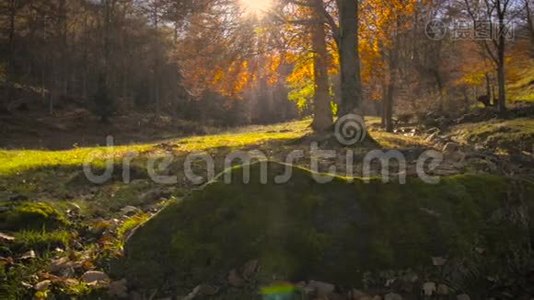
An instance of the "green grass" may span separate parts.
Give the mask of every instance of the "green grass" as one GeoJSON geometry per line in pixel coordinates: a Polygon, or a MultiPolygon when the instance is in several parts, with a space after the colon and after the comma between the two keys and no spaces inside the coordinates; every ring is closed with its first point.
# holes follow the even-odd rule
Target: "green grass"
{"type": "Polygon", "coordinates": [[[242,148],[255,145],[261,145],[268,142],[279,141],[286,141],[296,139],[301,137],[309,132],[309,120],[300,121],[269,126],[254,126],[243,129],[236,132],[232,132],[216,135],[188,138],[177,141],[177,150],[181,151],[190,152],[204,151],[212,149],[223,148],[242,148]]]}
{"type": "Polygon", "coordinates": [[[70,232],[63,230],[52,231],[40,230],[26,230],[18,232],[14,234],[15,240],[13,249],[18,249],[23,251],[34,250],[38,251],[45,250],[52,250],[58,247],[64,247],[68,245],[70,240],[72,236],[70,232]]]}
{"type": "Polygon", "coordinates": [[[145,213],[142,213],[129,218],[117,229],[117,234],[119,239],[125,239],[130,232],[140,225],[147,221],[150,217],[151,216],[145,213]]]}
{"type": "MultiPolygon", "coordinates": [[[[60,151],[30,150],[0,150],[0,175],[13,175],[17,173],[39,168],[68,167],[77,167],[83,165],[85,161],[93,157],[92,165],[101,165],[104,160],[109,158],[120,159],[130,152],[147,153],[159,151],[156,143],[150,144],[127,145],[112,147],[98,147],[78,148],[70,150],[60,151]]],[[[176,140],[168,140],[167,143],[173,146],[175,151],[192,152],[203,151],[220,148],[242,148],[255,145],[261,145],[268,142],[293,140],[308,133],[309,120],[301,121],[269,126],[254,126],[231,132],[214,135],[192,137],[176,140]]]]}
{"type": "MultiPolygon", "coordinates": [[[[251,126],[220,134],[189,137],[181,139],[171,139],[159,144],[155,143],[144,144],[124,145],[112,147],[97,147],[77,148],[70,150],[56,151],[19,149],[19,150],[0,150],[0,176],[10,176],[36,169],[71,168],[78,168],[88,161],[94,166],[101,166],[107,158],[117,161],[131,152],[141,153],[145,158],[149,154],[156,154],[162,152],[162,148],[158,146],[165,144],[178,153],[187,153],[223,149],[235,150],[255,146],[262,146],[272,143],[276,143],[294,140],[311,133],[309,126],[311,120],[307,119],[302,121],[298,121],[268,126],[251,126]]],[[[384,147],[391,148],[410,146],[424,145],[423,141],[416,138],[376,131],[370,132],[384,147]]],[[[376,118],[368,118],[367,122],[372,125],[380,121],[376,118]]]]}
{"type": "Polygon", "coordinates": [[[518,151],[516,150],[531,152],[534,145],[534,119],[524,118],[511,120],[497,120],[491,121],[481,124],[479,123],[462,125],[456,129],[458,136],[466,142],[480,144],[495,149],[507,151],[518,151]]]}
{"type": "Polygon", "coordinates": [[[53,229],[59,228],[67,225],[68,223],[62,211],[48,203],[44,202],[29,202],[16,203],[15,207],[2,214],[0,217],[0,229],[15,230],[26,229],[30,230],[53,229]]]}

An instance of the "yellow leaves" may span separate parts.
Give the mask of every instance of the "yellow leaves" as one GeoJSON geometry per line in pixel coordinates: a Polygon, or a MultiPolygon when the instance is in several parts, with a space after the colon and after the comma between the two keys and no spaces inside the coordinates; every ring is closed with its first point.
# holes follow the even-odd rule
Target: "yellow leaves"
{"type": "Polygon", "coordinates": [[[313,55],[312,53],[308,53],[303,55],[299,57],[293,62],[295,65],[292,73],[288,76],[287,81],[290,85],[293,85],[314,78],[314,74],[313,55]]]}
{"type": "Polygon", "coordinates": [[[273,54],[260,57],[252,58],[249,60],[223,62],[218,66],[197,66],[197,70],[204,67],[200,74],[205,78],[209,78],[205,84],[205,88],[229,97],[240,98],[245,90],[252,87],[261,80],[265,80],[270,85],[275,85],[280,81],[279,73],[283,60],[281,55],[273,54]]]}
{"type": "Polygon", "coordinates": [[[395,47],[394,43],[396,35],[400,32],[411,27],[413,20],[413,16],[418,4],[419,0],[375,0],[362,2],[361,14],[360,41],[360,52],[362,63],[362,79],[368,86],[373,98],[379,99],[381,96],[378,91],[380,89],[375,90],[375,85],[381,85],[387,69],[386,56],[388,51],[395,47]]]}
{"type": "Polygon", "coordinates": [[[230,65],[225,68],[221,67],[215,68],[214,74],[212,76],[209,87],[213,90],[218,92],[223,95],[228,96],[238,96],[245,88],[253,76],[249,71],[249,65],[248,61],[239,61],[237,62],[231,62],[230,65]]]}

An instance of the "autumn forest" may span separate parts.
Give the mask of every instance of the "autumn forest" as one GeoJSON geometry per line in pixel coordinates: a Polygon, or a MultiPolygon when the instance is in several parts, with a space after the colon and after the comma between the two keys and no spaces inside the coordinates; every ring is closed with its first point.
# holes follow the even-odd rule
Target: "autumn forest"
{"type": "Polygon", "coordinates": [[[0,299],[252,299],[275,300],[312,299],[385,299],[530,299],[534,298],[534,4],[533,0],[0,0],[0,299]]]}

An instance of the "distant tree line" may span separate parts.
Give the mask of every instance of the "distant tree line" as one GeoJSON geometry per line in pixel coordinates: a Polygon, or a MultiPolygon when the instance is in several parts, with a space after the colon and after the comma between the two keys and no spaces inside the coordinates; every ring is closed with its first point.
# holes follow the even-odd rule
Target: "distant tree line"
{"type": "MultiPolygon", "coordinates": [[[[2,83],[0,110],[6,113],[10,102],[17,100],[16,87],[27,86],[38,92],[42,102],[46,104],[49,113],[54,113],[60,104],[71,103],[90,109],[105,121],[109,120],[112,114],[133,111],[148,112],[198,120],[211,120],[230,125],[276,118],[280,110],[273,105],[268,116],[257,115],[252,117],[246,106],[231,97],[206,91],[197,95],[183,86],[183,73],[196,71],[188,69],[179,61],[186,54],[197,55],[202,49],[185,49],[188,32],[193,16],[212,10],[213,1],[129,0],[0,0],[0,76],[2,83]]],[[[280,119],[295,117],[296,110],[287,105],[287,112],[280,119]]],[[[211,55],[221,55],[221,48],[211,55]]],[[[263,110],[262,114],[268,114],[270,110],[263,110]]]]}
{"type": "Polygon", "coordinates": [[[505,112],[507,102],[507,61],[534,46],[533,0],[455,0],[433,1],[403,0],[375,1],[337,0],[273,0],[270,9],[261,17],[245,14],[242,0],[0,0],[0,74],[3,79],[0,112],[17,98],[16,87],[25,86],[37,91],[50,114],[62,103],[73,103],[90,109],[107,122],[114,113],[137,111],[228,125],[285,121],[299,114],[314,116],[313,128],[319,131],[329,130],[337,115],[352,113],[375,113],[382,116],[384,129],[393,131],[395,114],[433,110],[445,113],[458,106],[467,111],[476,98],[505,112]],[[499,34],[483,39],[454,39],[454,30],[459,22],[469,22],[473,28],[489,22],[491,28],[499,34]],[[428,23],[433,20],[444,27],[445,35],[436,37],[428,23]],[[515,38],[508,40],[503,33],[512,26],[516,29],[515,38]]]}

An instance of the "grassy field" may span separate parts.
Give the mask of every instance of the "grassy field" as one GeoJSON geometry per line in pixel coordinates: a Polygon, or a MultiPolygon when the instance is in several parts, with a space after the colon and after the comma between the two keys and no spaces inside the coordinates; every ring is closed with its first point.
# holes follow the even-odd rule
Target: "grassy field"
{"type": "MultiPolygon", "coordinates": [[[[98,165],[108,158],[119,159],[132,152],[136,152],[144,156],[155,154],[164,150],[184,154],[194,152],[222,149],[236,150],[256,146],[260,147],[270,143],[282,143],[301,138],[311,133],[309,126],[311,120],[304,120],[268,126],[250,126],[219,134],[213,135],[187,137],[180,139],[168,139],[157,143],[121,145],[110,147],[96,146],[98,147],[77,148],[62,151],[32,150],[21,149],[15,150],[0,150],[0,176],[9,176],[17,173],[39,168],[72,167],[80,167],[88,158],[94,158],[93,164],[98,165]]],[[[375,130],[370,133],[381,145],[387,148],[396,148],[426,146],[422,138],[391,134],[375,130]]],[[[378,118],[369,118],[367,122],[376,124],[378,118]]]]}
{"type": "Polygon", "coordinates": [[[462,141],[471,145],[478,145],[499,151],[510,152],[526,151],[532,153],[534,145],[534,120],[530,118],[523,118],[511,120],[492,120],[482,123],[463,124],[454,128],[455,133],[462,141]]]}
{"type": "MultiPolygon", "coordinates": [[[[205,150],[215,159],[219,169],[226,153],[238,150],[260,150],[277,161],[292,150],[309,148],[302,138],[311,134],[310,119],[268,126],[251,126],[211,135],[173,138],[156,142],[108,147],[97,146],[59,151],[26,149],[0,150],[0,205],[0,219],[0,232],[7,233],[15,239],[10,242],[0,241],[0,256],[17,259],[27,251],[35,251],[36,258],[29,262],[17,263],[6,273],[1,272],[10,260],[0,262],[0,298],[15,299],[36,297],[43,298],[47,293],[72,297],[95,296],[107,299],[105,292],[73,279],[78,278],[87,270],[100,270],[110,272],[112,262],[123,255],[124,242],[131,230],[167,205],[181,200],[197,187],[179,176],[178,184],[168,185],[157,184],[148,178],[145,163],[148,157],[172,153],[177,157],[172,167],[181,168],[186,154],[205,150]],[[100,185],[90,183],[83,174],[82,166],[88,158],[94,157],[93,166],[101,166],[108,157],[115,159],[115,167],[121,169],[120,159],[132,152],[138,152],[139,156],[132,165],[132,180],[128,183],[123,181],[118,169],[110,181],[100,185]],[[34,285],[48,278],[47,270],[52,261],[67,258],[76,265],[75,274],[55,280],[49,289],[37,293],[19,284],[23,282],[34,285]],[[2,297],[2,292],[8,293],[6,297],[2,297]]],[[[492,121],[481,124],[465,124],[453,130],[467,142],[486,143],[501,141],[496,146],[527,144],[534,131],[534,120],[520,119],[507,121],[492,121]]],[[[414,136],[386,133],[378,129],[379,118],[367,118],[371,136],[384,148],[395,149],[428,148],[433,146],[425,142],[424,136],[414,136]]],[[[108,274],[117,279],[123,278],[121,274],[108,274]]],[[[203,175],[200,168],[198,174],[203,175]]]]}

